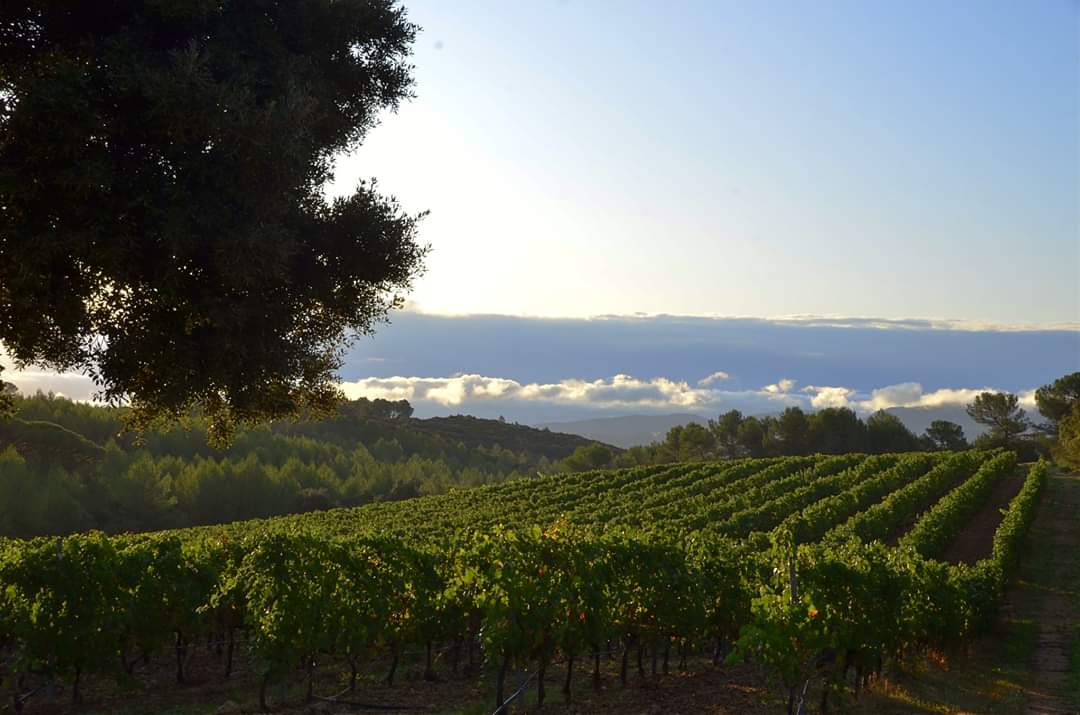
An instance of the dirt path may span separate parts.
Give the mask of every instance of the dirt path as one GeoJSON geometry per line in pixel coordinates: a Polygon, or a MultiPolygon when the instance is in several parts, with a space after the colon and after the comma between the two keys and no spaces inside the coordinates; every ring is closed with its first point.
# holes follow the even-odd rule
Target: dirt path
{"type": "Polygon", "coordinates": [[[1023,570],[1024,578],[1017,587],[1029,593],[1020,595],[1013,604],[1017,617],[1031,619],[1037,626],[1034,654],[1030,667],[1031,689],[1025,713],[1029,715],[1080,713],[1080,704],[1068,693],[1070,682],[1070,657],[1075,646],[1077,627],[1080,622],[1080,475],[1050,477],[1028,540],[1030,560],[1023,570]]]}
{"type": "Polygon", "coordinates": [[[955,564],[962,563],[973,564],[991,554],[994,534],[1003,518],[1002,511],[1019,491],[1026,475],[1026,469],[1022,472],[1003,478],[994,486],[983,507],[946,549],[940,560],[955,564]]]}

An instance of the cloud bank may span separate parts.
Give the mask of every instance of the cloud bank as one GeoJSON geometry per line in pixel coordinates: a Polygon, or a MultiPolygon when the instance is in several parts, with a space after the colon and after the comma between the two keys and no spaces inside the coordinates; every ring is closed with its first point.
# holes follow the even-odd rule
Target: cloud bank
{"type": "MultiPolygon", "coordinates": [[[[728,409],[738,409],[751,414],[778,411],[789,405],[815,410],[833,407],[849,408],[863,414],[891,408],[930,408],[967,405],[982,391],[999,391],[991,386],[979,388],[943,388],[927,392],[919,382],[907,382],[884,386],[864,393],[852,387],[809,385],[798,389],[797,380],[786,378],[749,390],[723,389],[714,373],[692,385],[688,382],[659,377],[644,379],[625,374],[589,381],[571,378],[551,383],[523,383],[512,379],[474,374],[462,374],[445,377],[407,377],[369,378],[343,383],[342,388],[348,398],[408,400],[418,408],[418,413],[447,410],[467,411],[496,406],[513,414],[513,408],[533,403],[577,408],[582,411],[690,412],[700,414],[715,414],[728,409]]],[[[1020,392],[1022,405],[1029,408],[1034,406],[1034,389],[1020,392]]]]}
{"type": "MultiPolygon", "coordinates": [[[[682,413],[711,416],[733,408],[748,414],[773,413],[790,404],[813,410],[837,405],[866,413],[893,407],[953,407],[967,404],[984,388],[1018,393],[1026,407],[1033,406],[1032,389],[1080,368],[1080,333],[1064,326],[1026,330],[1001,324],[979,326],[958,321],[793,316],[772,319],[669,316],[607,316],[591,319],[549,319],[502,316],[444,316],[402,310],[372,339],[359,339],[347,356],[339,377],[346,395],[411,400],[419,416],[456,413],[507,417],[533,423],[587,418],[597,414],[682,413]]],[[[6,370],[3,377],[25,392],[54,391],[79,400],[91,399],[96,389],[87,377],[34,370],[18,372],[6,370]]]]}

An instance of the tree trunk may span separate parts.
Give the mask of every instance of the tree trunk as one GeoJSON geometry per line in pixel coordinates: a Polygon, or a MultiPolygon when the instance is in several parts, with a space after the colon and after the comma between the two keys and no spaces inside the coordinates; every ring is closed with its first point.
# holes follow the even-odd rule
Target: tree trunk
{"type": "Polygon", "coordinates": [[[537,684],[537,702],[538,708],[542,706],[546,695],[545,686],[545,679],[547,662],[546,657],[542,656],[539,661],[538,665],[537,684]]]}
{"type": "Polygon", "coordinates": [[[662,667],[662,671],[664,675],[669,675],[669,661],[671,645],[670,644],[670,640],[666,641],[665,649],[663,655],[662,667]]]}
{"type": "Polygon", "coordinates": [[[355,692],[357,683],[358,670],[357,665],[357,660],[355,655],[350,655],[348,659],[350,667],[350,677],[349,692],[355,692]]]}
{"type": "Polygon", "coordinates": [[[75,675],[73,683],[72,696],[72,703],[78,703],[81,699],[80,687],[81,675],[81,666],[75,666],[75,675]]]}
{"type": "Polygon", "coordinates": [[[637,648],[637,669],[639,678],[645,679],[646,675],[643,663],[643,644],[639,642],[637,648]]]}
{"type": "Polygon", "coordinates": [[[658,653],[657,648],[655,642],[650,645],[651,657],[651,674],[654,678],[657,674],[658,658],[658,653]]]}
{"type": "Polygon", "coordinates": [[[224,675],[225,679],[229,679],[231,675],[233,664],[233,659],[235,647],[235,629],[230,626],[228,629],[228,639],[226,651],[226,658],[224,675]]]}
{"type": "Polygon", "coordinates": [[[626,643],[624,646],[620,671],[620,680],[622,685],[626,686],[627,676],[627,670],[629,650],[629,643],[626,643]]]}
{"type": "Polygon", "coordinates": [[[594,645],[593,648],[594,662],[594,666],[592,678],[592,686],[594,690],[599,690],[601,682],[600,665],[600,656],[599,647],[594,645]]]}
{"type": "Polygon", "coordinates": [[[393,686],[394,677],[399,660],[399,656],[396,644],[392,648],[392,660],[390,669],[385,679],[385,683],[389,686],[393,686]]]}
{"type": "Polygon", "coordinates": [[[313,691],[315,658],[311,657],[307,657],[307,666],[306,671],[307,679],[306,702],[311,703],[314,699],[313,691]]]}
{"type": "Polygon", "coordinates": [[[720,662],[721,658],[723,643],[723,638],[719,634],[716,638],[715,646],[713,656],[713,665],[718,666],[720,662]]]}
{"type": "Polygon", "coordinates": [[[187,647],[182,634],[181,630],[175,630],[175,637],[176,664],[177,668],[176,673],[177,683],[181,685],[185,684],[184,664],[187,647]]]}
{"type": "Polygon", "coordinates": [[[566,676],[562,690],[566,704],[571,702],[571,684],[575,659],[575,654],[571,650],[568,654],[567,671],[566,676]]]}
{"type": "Polygon", "coordinates": [[[499,670],[497,678],[496,697],[496,710],[502,709],[504,703],[504,692],[506,675],[510,660],[510,655],[504,655],[499,670]]]}
{"type": "Polygon", "coordinates": [[[429,640],[426,645],[426,662],[424,675],[423,677],[425,681],[432,682],[436,680],[436,679],[433,667],[432,650],[432,642],[429,640]]]}
{"type": "Polygon", "coordinates": [[[259,706],[261,712],[267,712],[269,709],[266,700],[266,693],[270,676],[268,671],[263,677],[260,683],[259,694],[259,706]]]}

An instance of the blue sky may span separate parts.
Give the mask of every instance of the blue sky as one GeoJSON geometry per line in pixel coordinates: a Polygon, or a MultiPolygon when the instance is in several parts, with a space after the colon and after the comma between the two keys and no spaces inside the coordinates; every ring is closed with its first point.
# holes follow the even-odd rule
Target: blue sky
{"type": "MultiPolygon", "coordinates": [[[[332,196],[371,176],[412,211],[431,210],[420,235],[434,250],[405,310],[349,354],[341,376],[347,395],[411,399],[420,415],[462,412],[539,422],[603,413],[773,411],[786,404],[851,406],[865,413],[882,406],[961,406],[983,387],[1017,392],[1030,407],[1032,389],[1080,367],[1080,28],[1076,1],[960,1],[696,2],[407,0],[410,17],[423,27],[414,55],[417,97],[373,130],[357,153],[339,159],[332,196]]],[[[4,374],[25,391],[51,389],[82,399],[93,391],[87,378],[32,372],[4,374]]]]}
{"type": "Polygon", "coordinates": [[[407,1],[410,17],[424,28],[415,48],[416,98],[372,132],[359,152],[338,162],[338,192],[371,175],[413,210],[431,209],[421,237],[435,249],[412,297],[427,312],[556,316],[645,313],[765,316],[800,314],[949,318],[1032,323],[1080,322],[1080,149],[1078,145],[1078,10],[1075,2],[677,2],[437,2],[407,1]]]}

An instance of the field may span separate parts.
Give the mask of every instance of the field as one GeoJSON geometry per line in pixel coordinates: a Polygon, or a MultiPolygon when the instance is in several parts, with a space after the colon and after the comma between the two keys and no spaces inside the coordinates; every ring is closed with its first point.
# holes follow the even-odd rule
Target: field
{"type": "MultiPolygon", "coordinates": [[[[1016,590],[1009,587],[1049,474],[1045,463],[1019,469],[1011,452],[969,452],[924,454],[815,456],[684,464],[539,477],[412,500],[188,530],[108,537],[100,533],[0,543],[0,684],[8,707],[17,712],[278,712],[340,709],[488,713],[507,700],[506,711],[595,712],[785,712],[873,706],[873,711],[962,712],[911,709],[934,683],[932,672],[905,682],[903,677],[987,637],[1003,622],[1018,623],[1016,590]]],[[[1009,631],[1023,653],[1032,653],[1026,640],[1048,637],[1037,625],[1009,631]]]]}

